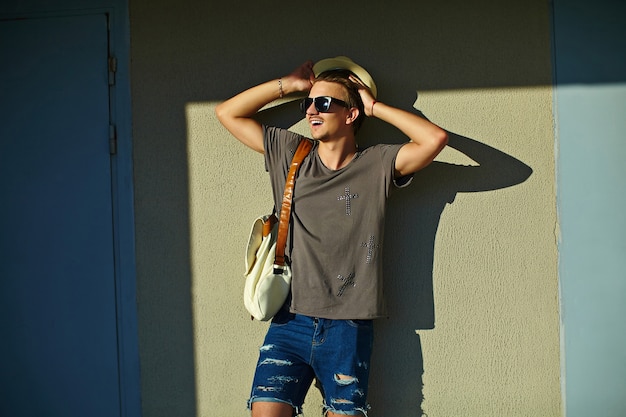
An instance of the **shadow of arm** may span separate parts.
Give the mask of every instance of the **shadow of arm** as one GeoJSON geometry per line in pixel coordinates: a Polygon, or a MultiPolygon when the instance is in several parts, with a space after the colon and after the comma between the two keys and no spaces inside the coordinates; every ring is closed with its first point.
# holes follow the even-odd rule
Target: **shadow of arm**
{"type": "Polygon", "coordinates": [[[533,171],[530,167],[519,160],[494,148],[472,139],[450,132],[448,146],[462,153],[480,165],[476,166],[464,166],[447,164],[446,173],[457,192],[476,192],[500,189],[520,184],[530,177],[533,171]]]}

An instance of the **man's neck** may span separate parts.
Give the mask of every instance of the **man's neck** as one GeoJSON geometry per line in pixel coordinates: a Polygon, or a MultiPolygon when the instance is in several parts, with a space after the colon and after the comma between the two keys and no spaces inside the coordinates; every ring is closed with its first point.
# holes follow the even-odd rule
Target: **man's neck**
{"type": "Polygon", "coordinates": [[[318,155],[326,167],[332,170],[338,170],[344,167],[350,163],[356,154],[357,150],[356,142],[354,137],[347,137],[340,140],[332,141],[320,141],[318,148],[318,155]]]}

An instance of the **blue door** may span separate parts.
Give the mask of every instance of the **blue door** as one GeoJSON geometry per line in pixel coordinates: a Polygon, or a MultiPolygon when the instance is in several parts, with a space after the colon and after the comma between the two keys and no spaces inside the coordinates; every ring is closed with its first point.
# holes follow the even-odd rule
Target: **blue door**
{"type": "Polygon", "coordinates": [[[117,340],[111,162],[109,147],[109,88],[107,15],[95,15],[0,21],[0,370],[0,416],[112,417],[120,415],[120,402],[117,340]]]}

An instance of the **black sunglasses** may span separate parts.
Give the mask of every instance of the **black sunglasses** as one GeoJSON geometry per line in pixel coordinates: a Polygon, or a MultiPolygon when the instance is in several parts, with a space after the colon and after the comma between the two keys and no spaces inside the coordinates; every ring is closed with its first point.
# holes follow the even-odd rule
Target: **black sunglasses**
{"type": "Polygon", "coordinates": [[[314,98],[308,97],[303,99],[300,104],[300,109],[302,113],[306,113],[307,110],[313,102],[316,110],[321,113],[326,113],[330,111],[331,104],[335,103],[347,108],[351,107],[345,102],[336,98],[328,96],[320,96],[314,98]]]}

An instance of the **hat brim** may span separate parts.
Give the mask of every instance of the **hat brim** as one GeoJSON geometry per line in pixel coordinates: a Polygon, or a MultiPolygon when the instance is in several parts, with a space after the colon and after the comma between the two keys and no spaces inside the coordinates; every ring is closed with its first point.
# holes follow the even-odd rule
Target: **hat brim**
{"type": "Polygon", "coordinates": [[[329,58],[321,60],[314,64],[313,69],[314,74],[316,77],[320,74],[326,71],[340,69],[348,70],[358,77],[371,91],[375,98],[377,95],[377,87],[372,77],[364,68],[357,64],[349,58],[344,56],[338,56],[333,58],[329,58]]]}

